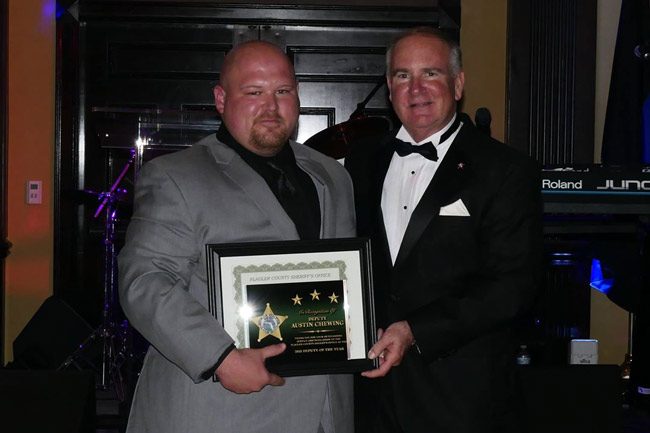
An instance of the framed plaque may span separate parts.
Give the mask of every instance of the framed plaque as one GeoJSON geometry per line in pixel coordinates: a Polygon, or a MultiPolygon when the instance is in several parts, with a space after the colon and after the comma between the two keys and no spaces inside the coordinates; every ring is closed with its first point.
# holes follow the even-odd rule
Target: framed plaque
{"type": "Polygon", "coordinates": [[[282,354],[266,360],[267,369],[284,376],[336,373],[349,373],[377,368],[377,360],[367,360],[367,354],[376,337],[370,258],[370,243],[368,239],[350,238],[307,241],[276,241],[270,242],[206,245],[209,310],[222,324],[234,341],[237,348],[258,348],[282,342],[288,347],[282,354]]]}

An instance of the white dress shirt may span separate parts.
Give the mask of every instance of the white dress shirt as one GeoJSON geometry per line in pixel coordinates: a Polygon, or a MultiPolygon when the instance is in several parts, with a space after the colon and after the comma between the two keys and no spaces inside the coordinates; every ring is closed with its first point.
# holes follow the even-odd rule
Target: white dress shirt
{"type": "Polygon", "coordinates": [[[455,116],[444,128],[419,142],[415,142],[402,125],[395,138],[417,145],[431,141],[436,148],[439,161],[431,161],[416,153],[401,157],[394,152],[384,181],[381,202],[384,223],[392,261],[394,265],[397,256],[407,227],[412,214],[455,138],[460,128],[453,132],[444,142],[440,143],[440,137],[452,126],[455,116]]]}

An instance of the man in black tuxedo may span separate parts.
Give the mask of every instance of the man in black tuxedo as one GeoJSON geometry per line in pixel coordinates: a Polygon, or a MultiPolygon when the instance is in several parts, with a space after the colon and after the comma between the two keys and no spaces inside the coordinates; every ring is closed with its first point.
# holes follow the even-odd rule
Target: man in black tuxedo
{"type": "Polygon", "coordinates": [[[387,51],[387,79],[391,102],[403,126],[397,131],[356,144],[345,161],[355,185],[358,235],[372,238],[375,293],[380,337],[368,356],[380,358],[379,368],[362,373],[368,379],[361,379],[362,400],[370,401],[374,410],[360,425],[361,431],[463,433],[518,431],[513,403],[514,323],[531,305],[540,281],[542,242],[540,189],[537,164],[522,154],[476,130],[456,112],[465,84],[458,44],[435,29],[416,28],[400,36],[387,51]]]}

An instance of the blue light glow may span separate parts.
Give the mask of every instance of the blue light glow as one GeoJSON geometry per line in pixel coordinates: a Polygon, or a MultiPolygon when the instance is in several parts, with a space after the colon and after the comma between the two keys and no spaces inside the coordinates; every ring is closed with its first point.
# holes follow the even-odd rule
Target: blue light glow
{"type": "Polygon", "coordinates": [[[66,8],[63,6],[57,3],[56,10],[56,19],[58,19],[62,17],[65,13],[66,12],[66,8]]]}
{"type": "Polygon", "coordinates": [[[57,6],[56,1],[54,0],[47,0],[42,3],[42,16],[44,19],[48,19],[54,16],[57,6]]]}
{"type": "Polygon", "coordinates": [[[643,104],[642,112],[643,114],[643,122],[641,142],[642,149],[641,156],[641,162],[646,164],[650,164],[650,95],[647,95],[643,104]]]}
{"type": "Polygon", "coordinates": [[[592,261],[590,277],[590,286],[595,289],[605,294],[607,294],[612,287],[614,283],[614,278],[605,278],[603,274],[601,263],[599,259],[594,258],[592,261]]]}
{"type": "Polygon", "coordinates": [[[61,18],[66,12],[66,7],[55,0],[45,0],[42,4],[42,18],[45,22],[49,22],[49,20],[53,17],[57,19],[61,18]]]}

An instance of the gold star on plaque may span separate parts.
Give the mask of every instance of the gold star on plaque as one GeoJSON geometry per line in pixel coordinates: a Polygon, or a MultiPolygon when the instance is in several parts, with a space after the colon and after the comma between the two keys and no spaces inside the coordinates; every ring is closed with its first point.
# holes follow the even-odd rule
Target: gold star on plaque
{"type": "Polygon", "coordinates": [[[338,303],[338,296],[333,292],[331,296],[327,297],[330,299],[330,303],[338,303]]]}
{"type": "Polygon", "coordinates": [[[275,337],[282,341],[283,339],[281,335],[280,328],[281,325],[289,316],[281,316],[275,315],[271,308],[269,303],[267,303],[264,313],[260,316],[251,318],[251,320],[259,327],[258,342],[270,335],[275,337]]]}
{"type": "Polygon", "coordinates": [[[312,298],[312,300],[320,300],[319,295],[322,293],[317,292],[315,288],[314,291],[311,293],[310,294],[312,298]]]}
{"type": "Polygon", "coordinates": [[[298,296],[300,295],[296,294],[294,298],[292,298],[290,299],[294,302],[293,305],[302,305],[301,302],[302,299],[304,299],[298,296]]]}

